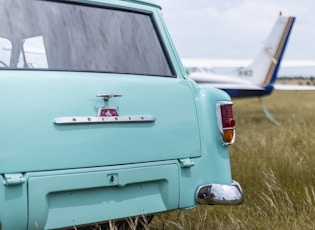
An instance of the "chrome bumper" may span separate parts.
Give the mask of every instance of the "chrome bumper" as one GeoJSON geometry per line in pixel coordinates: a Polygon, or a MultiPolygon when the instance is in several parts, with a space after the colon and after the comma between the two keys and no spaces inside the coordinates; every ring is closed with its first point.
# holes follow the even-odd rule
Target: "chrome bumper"
{"type": "Polygon", "coordinates": [[[243,203],[244,199],[242,189],[240,185],[237,181],[232,181],[232,183],[228,185],[222,184],[213,184],[203,185],[198,188],[196,195],[196,199],[199,204],[216,205],[238,205],[242,203],[243,203]]]}

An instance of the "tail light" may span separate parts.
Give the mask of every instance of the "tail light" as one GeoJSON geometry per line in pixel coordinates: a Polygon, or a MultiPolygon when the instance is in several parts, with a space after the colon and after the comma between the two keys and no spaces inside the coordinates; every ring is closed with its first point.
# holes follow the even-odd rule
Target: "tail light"
{"type": "Polygon", "coordinates": [[[224,144],[231,144],[234,142],[235,138],[235,121],[233,117],[233,112],[232,107],[233,103],[229,101],[219,101],[216,106],[216,110],[217,122],[219,130],[223,140],[224,144]]]}

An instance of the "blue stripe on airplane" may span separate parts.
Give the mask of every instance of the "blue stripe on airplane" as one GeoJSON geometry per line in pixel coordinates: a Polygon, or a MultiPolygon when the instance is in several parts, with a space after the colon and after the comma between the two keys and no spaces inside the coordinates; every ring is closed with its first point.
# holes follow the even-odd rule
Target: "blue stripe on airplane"
{"type": "Polygon", "coordinates": [[[272,85],[268,85],[262,90],[255,90],[231,89],[221,89],[226,92],[233,98],[241,98],[245,97],[262,96],[268,95],[273,91],[273,87],[272,85]]]}

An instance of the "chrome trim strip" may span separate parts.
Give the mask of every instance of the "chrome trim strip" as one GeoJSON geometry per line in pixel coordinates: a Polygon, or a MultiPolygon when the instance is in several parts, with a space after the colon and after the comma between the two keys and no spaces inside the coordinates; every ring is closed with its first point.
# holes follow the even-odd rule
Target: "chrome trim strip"
{"type": "Polygon", "coordinates": [[[242,189],[240,185],[237,181],[232,181],[232,183],[230,184],[212,184],[204,185],[200,186],[197,190],[196,196],[196,200],[199,204],[214,205],[238,205],[244,202],[244,198],[242,189]]]}
{"type": "Polygon", "coordinates": [[[54,124],[58,125],[69,124],[83,124],[104,123],[119,123],[140,122],[153,122],[157,119],[155,117],[148,115],[131,115],[129,116],[114,116],[108,117],[90,116],[70,117],[63,117],[57,118],[54,120],[54,124]]]}

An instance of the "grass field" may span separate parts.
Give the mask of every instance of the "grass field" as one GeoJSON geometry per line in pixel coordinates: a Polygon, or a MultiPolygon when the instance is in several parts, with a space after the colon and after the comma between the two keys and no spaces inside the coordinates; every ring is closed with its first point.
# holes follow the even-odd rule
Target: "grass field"
{"type": "Polygon", "coordinates": [[[199,206],[195,209],[184,211],[175,211],[156,215],[148,229],[315,229],[315,132],[315,105],[314,101],[315,92],[281,91],[283,92],[275,92],[270,96],[263,98],[263,102],[270,112],[279,122],[279,126],[271,123],[264,114],[257,98],[251,99],[235,99],[233,108],[236,122],[237,135],[235,144],[231,146],[231,165],[234,179],[241,183],[245,196],[245,201],[242,205],[233,207],[225,206],[199,206]]]}

